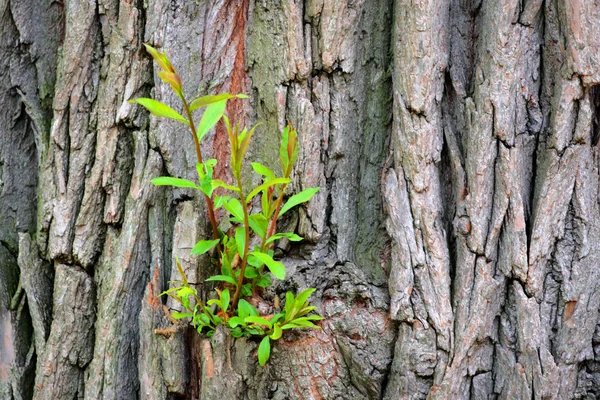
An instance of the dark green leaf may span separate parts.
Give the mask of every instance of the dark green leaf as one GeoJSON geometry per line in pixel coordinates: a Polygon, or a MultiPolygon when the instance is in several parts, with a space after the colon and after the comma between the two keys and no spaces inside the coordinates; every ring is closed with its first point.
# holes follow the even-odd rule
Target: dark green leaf
{"type": "Polygon", "coordinates": [[[190,253],[196,255],[200,255],[206,253],[219,243],[220,239],[216,239],[212,240],[202,240],[197,243],[193,248],[190,253]]]}
{"type": "Polygon", "coordinates": [[[312,188],[306,189],[299,193],[292,196],[285,204],[280,211],[279,216],[281,216],[290,209],[297,205],[305,202],[309,200],[318,192],[319,188],[312,188]]]}
{"type": "Polygon", "coordinates": [[[148,98],[140,98],[128,101],[131,103],[138,103],[144,107],[153,114],[157,116],[162,117],[173,119],[183,123],[189,126],[189,122],[173,109],[167,105],[158,101],[148,98]]]}
{"type": "Polygon", "coordinates": [[[270,356],[270,340],[268,336],[267,336],[262,339],[258,349],[258,353],[259,365],[264,366],[268,360],[270,356]]]}

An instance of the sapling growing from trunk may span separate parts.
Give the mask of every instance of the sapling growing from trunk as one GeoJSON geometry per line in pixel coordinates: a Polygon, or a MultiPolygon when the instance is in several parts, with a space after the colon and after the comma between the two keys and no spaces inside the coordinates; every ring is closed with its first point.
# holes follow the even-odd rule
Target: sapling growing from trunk
{"type": "Polygon", "coordinates": [[[282,132],[280,151],[282,176],[278,176],[267,167],[257,162],[252,162],[252,169],[261,176],[263,183],[251,189],[244,187],[242,176],[244,159],[257,126],[247,129],[229,120],[225,114],[227,101],[235,98],[246,99],[247,95],[226,93],[200,97],[190,102],[185,97],[181,79],[166,55],[146,44],[146,48],[161,69],[158,74],[163,81],[169,84],[181,101],[184,116],[162,102],[147,98],[139,98],[131,101],[141,105],[157,116],[177,120],[188,127],[194,143],[197,160],[198,182],[172,177],[161,177],[151,180],[154,185],[196,189],[201,192],[205,200],[213,233],[212,239],[199,241],[191,250],[191,254],[200,255],[215,249],[216,255],[213,260],[222,273],[211,277],[206,281],[217,281],[221,285],[216,290],[218,298],[209,300],[205,305],[200,299],[195,288],[191,286],[178,260],[176,264],[181,275],[181,281],[176,281],[177,286],[162,293],[171,297],[182,305],[186,312],[171,314],[176,319],[188,318],[200,334],[212,336],[219,325],[224,325],[234,337],[262,337],[258,350],[259,365],[265,365],[270,355],[270,340],[278,340],[285,329],[306,328],[320,328],[312,322],[322,320],[321,316],[314,314],[315,307],[309,305],[308,299],[315,289],[310,288],[295,296],[290,292],[286,292],[286,300],[283,312],[268,316],[260,315],[257,309],[245,299],[271,285],[271,275],[280,280],[285,279],[286,271],[283,263],[274,259],[272,248],[276,240],[286,238],[291,241],[299,241],[303,239],[293,232],[277,232],[277,220],[293,207],[310,200],[319,188],[306,189],[292,196],[284,204],[284,195],[290,181],[293,167],[298,155],[297,131],[289,123],[282,132]],[[218,160],[213,158],[204,161],[201,152],[201,142],[208,132],[222,119],[227,131],[231,153],[230,166],[235,183],[229,184],[213,177],[213,172],[218,160]],[[236,227],[227,233],[219,229],[216,212],[221,207],[226,211],[228,218],[236,227]],[[260,211],[250,215],[249,206],[256,196],[260,196],[260,211]],[[197,126],[194,121],[193,112],[201,108],[205,109],[197,126]],[[214,193],[216,188],[222,188],[228,195],[221,196],[214,193]],[[253,235],[260,244],[250,248],[253,235]]]}

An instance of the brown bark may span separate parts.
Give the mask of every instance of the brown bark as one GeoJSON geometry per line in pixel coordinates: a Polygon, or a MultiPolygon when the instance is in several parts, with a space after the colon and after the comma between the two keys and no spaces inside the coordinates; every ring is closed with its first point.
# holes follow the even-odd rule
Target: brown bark
{"type": "MultiPolygon", "coordinates": [[[[60,1],[0,0],[0,397],[8,399],[362,399],[594,399],[600,396],[600,210],[599,205],[600,9],[594,1],[567,0],[437,1],[375,0],[222,0],[200,1],[66,0],[60,1]],[[289,192],[321,186],[313,201],[286,216],[279,228],[297,232],[307,239],[299,245],[281,244],[278,250],[290,277],[264,293],[267,300],[309,287],[317,288],[312,301],[325,318],[320,331],[290,332],[274,345],[267,367],[258,367],[255,340],[233,339],[220,329],[211,340],[169,319],[164,309],[177,310],[178,304],[155,297],[179,276],[173,260],[178,256],[188,276],[206,298],[213,288],[200,283],[213,273],[208,258],[188,254],[195,243],[212,235],[203,199],[188,190],[152,187],[151,178],[164,175],[194,179],[195,152],[188,132],[173,121],[156,119],[127,100],[144,95],[177,105],[168,85],[159,82],[142,42],[165,48],[183,79],[187,97],[226,91],[248,93],[251,100],[229,102],[228,115],[247,124],[264,122],[247,157],[277,168],[279,132],[288,119],[299,129],[300,154],[289,192]]],[[[218,176],[227,181],[228,148],[221,126],[203,142],[202,155],[219,159],[218,176]]],[[[259,181],[247,170],[248,185],[259,181]]]]}

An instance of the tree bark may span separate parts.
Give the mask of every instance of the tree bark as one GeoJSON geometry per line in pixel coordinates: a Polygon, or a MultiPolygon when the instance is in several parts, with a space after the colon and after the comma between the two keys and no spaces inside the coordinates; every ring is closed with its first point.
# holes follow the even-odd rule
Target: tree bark
{"type": "MultiPolygon", "coordinates": [[[[0,0],[0,398],[8,399],[600,399],[600,8],[595,1],[565,0],[189,0],[0,0]],[[155,118],[127,100],[142,96],[177,105],[169,87],[160,81],[142,42],[165,49],[184,81],[188,97],[223,92],[248,93],[251,100],[229,102],[227,115],[248,125],[263,121],[247,157],[277,168],[279,133],[289,119],[299,131],[300,154],[289,192],[317,186],[321,189],[308,205],[291,212],[280,226],[306,238],[300,245],[281,244],[276,250],[288,269],[288,279],[277,283],[263,295],[269,302],[289,291],[317,288],[311,299],[323,317],[322,330],[291,332],[275,344],[267,367],[258,367],[255,340],[233,339],[221,329],[209,340],[166,317],[177,305],[156,296],[178,278],[175,256],[206,299],[214,288],[201,283],[214,272],[207,257],[188,254],[196,242],[212,235],[202,198],[188,190],[153,187],[149,180],[164,175],[194,179],[195,152],[188,133],[173,121],[155,118]]],[[[222,125],[202,143],[204,156],[218,158],[217,177],[228,181],[228,148],[222,125]]],[[[247,170],[247,183],[259,181],[247,170]]]]}

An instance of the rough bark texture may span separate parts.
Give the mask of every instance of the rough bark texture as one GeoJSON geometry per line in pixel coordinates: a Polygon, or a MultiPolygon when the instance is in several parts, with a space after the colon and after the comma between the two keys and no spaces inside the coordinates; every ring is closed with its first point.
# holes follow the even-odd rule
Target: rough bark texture
{"type": "MultiPolygon", "coordinates": [[[[600,4],[589,0],[65,0],[0,0],[0,398],[5,399],[576,399],[600,399],[600,147],[600,4]],[[256,360],[256,341],[232,338],[220,330],[209,340],[168,319],[164,311],[178,306],[155,297],[178,275],[173,259],[180,257],[190,281],[201,282],[212,273],[208,259],[188,255],[195,242],[211,235],[202,198],[189,191],[152,187],[150,179],[165,174],[193,179],[195,156],[188,133],[174,122],[155,118],[126,100],[146,95],[176,105],[171,89],[158,79],[142,42],[164,47],[182,76],[189,96],[228,91],[250,93],[250,102],[229,102],[228,115],[245,123],[264,122],[248,157],[276,168],[278,133],[289,119],[300,132],[300,155],[291,190],[322,187],[310,204],[291,213],[281,225],[307,238],[302,244],[278,248],[290,276],[264,294],[270,300],[289,290],[317,287],[312,300],[324,317],[321,331],[290,332],[274,345],[268,367],[260,368],[256,360]]],[[[203,152],[220,160],[217,175],[227,180],[227,145],[221,125],[204,142],[203,152]]],[[[212,287],[199,286],[206,297],[212,287]]]]}

